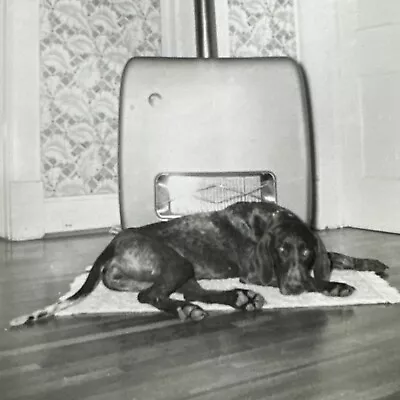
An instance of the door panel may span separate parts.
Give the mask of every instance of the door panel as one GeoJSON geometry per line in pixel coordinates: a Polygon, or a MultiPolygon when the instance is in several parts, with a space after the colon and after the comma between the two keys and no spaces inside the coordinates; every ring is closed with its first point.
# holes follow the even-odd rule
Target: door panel
{"type": "Polygon", "coordinates": [[[360,91],[362,111],[363,157],[363,174],[365,179],[382,179],[383,181],[400,179],[400,72],[383,75],[364,76],[360,81],[360,91]]]}
{"type": "Polygon", "coordinates": [[[398,0],[360,0],[346,2],[348,7],[352,7],[353,19],[344,14],[346,7],[342,7],[340,16],[348,42],[343,41],[344,50],[343,77],[341,87],[344,93],[354,100],[349,109],[341,111],[347,114],[347,124],[344,134],[344,190],[345,204],[344,217],[345,225],[362,228],[400,233],[400,8],[398,0]]]}

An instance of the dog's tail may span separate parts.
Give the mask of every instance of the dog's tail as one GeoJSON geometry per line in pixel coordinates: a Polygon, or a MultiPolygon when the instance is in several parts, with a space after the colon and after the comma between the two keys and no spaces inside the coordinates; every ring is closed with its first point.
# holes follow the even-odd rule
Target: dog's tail
{"type": "Polygon", "coordinates": [[[115,245],[109,244],[99,256],[94,263],[90,270],[86,280],[77,292],[67,297],[62,297],[56,302],[42,309],[34,311],[30,314],[18,317],[10,321],[10,326],[22,326],[22,325],[34,323],[39,320],[49,319],[55,316],[56,313],[71,306],[76,303],[82,300],[94,290],[100,281],[101,277],[101,274],[104,264],[114,256],[115,245]]]}

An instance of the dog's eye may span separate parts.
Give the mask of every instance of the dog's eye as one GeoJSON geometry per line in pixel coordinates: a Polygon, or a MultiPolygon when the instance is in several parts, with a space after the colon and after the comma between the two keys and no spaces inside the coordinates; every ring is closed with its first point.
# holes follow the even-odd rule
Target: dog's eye
{"type": "Polygon", "coordinates": [[[278,247],[278,252],[282,255],[284,256],[288,254],[288,250],[286,246],[282,245],[283,246],[278,247]]]}
{"type": "Polygon", "coordinates": [[[311,252],[309,249],[306,248],[302,250],[301,254],[304,258],[308,258],[311,252]]]}

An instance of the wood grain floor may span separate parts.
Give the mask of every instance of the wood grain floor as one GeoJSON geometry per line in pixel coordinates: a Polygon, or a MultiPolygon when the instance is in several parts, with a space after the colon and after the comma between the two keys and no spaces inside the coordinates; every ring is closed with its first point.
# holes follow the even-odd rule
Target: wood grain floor
{"type": "MultiPolygon", "coordinates": [[[[333,309],[317,309],[263,312],[256,314],[233,313],[215,314],[198,324],[183,324],[162,314],[96,317],[64,318],[17,330],[8,330],[8,322],[11,318],[48,304],[66,291],[71,280],[92,262],[110,238],[107,234],[50,239],[25,243],[0,243],[0,399],[49,399],[53,400],[90,399],[170,400],[187,399],[302,399],[335,400],[343,398],[353,400],[400,399],[400,306],[364,306],[333,309]]],[[[391,266],[390,283],[400,289],[400,236],[346,229],[322,233],[328,248],[357,256],[367,256],[379,258],[391,266]]]]}

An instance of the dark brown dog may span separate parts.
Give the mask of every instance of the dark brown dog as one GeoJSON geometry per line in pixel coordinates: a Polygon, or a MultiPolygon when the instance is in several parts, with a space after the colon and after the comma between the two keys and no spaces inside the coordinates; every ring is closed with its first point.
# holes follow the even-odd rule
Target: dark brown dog
{"type": "Polygon", "coordinates": [[[330,296],[349,296],[355,289],[344,283],[330,281],[332,268],[345,269],[368,270],[384,275],[388,267],[377,260],[355,258],[336,253],[327,252],[320,238],[299,218],[288,210],[273,203],[236,203],[221,211],[195,214],[166,222],[162,222],[138,228],[125,229],[115,237],[96,260],[83,286],[72,296],[44,309],[12,321],[12,325],[17,325],[51,316],[91,293],[101,279],[109,289],[121,291],[138,291],[138,301],[148,303],[161,310],[184,319],[201,320],[207,313],[191,301],[225,304],[237,309],[250,310],[261,309],[264,303],[263,297],[255,292],[239,288],[225,291],[205,290],[198,283],[198,279],[207,279],[240,277],[242,282],[260,285],[275,285],[285,295],[295,295],[305,291],[320,292],[330,296]],[[171,299],[169,295],[177,291],[184,295],[184,301],[171,299]]]}

